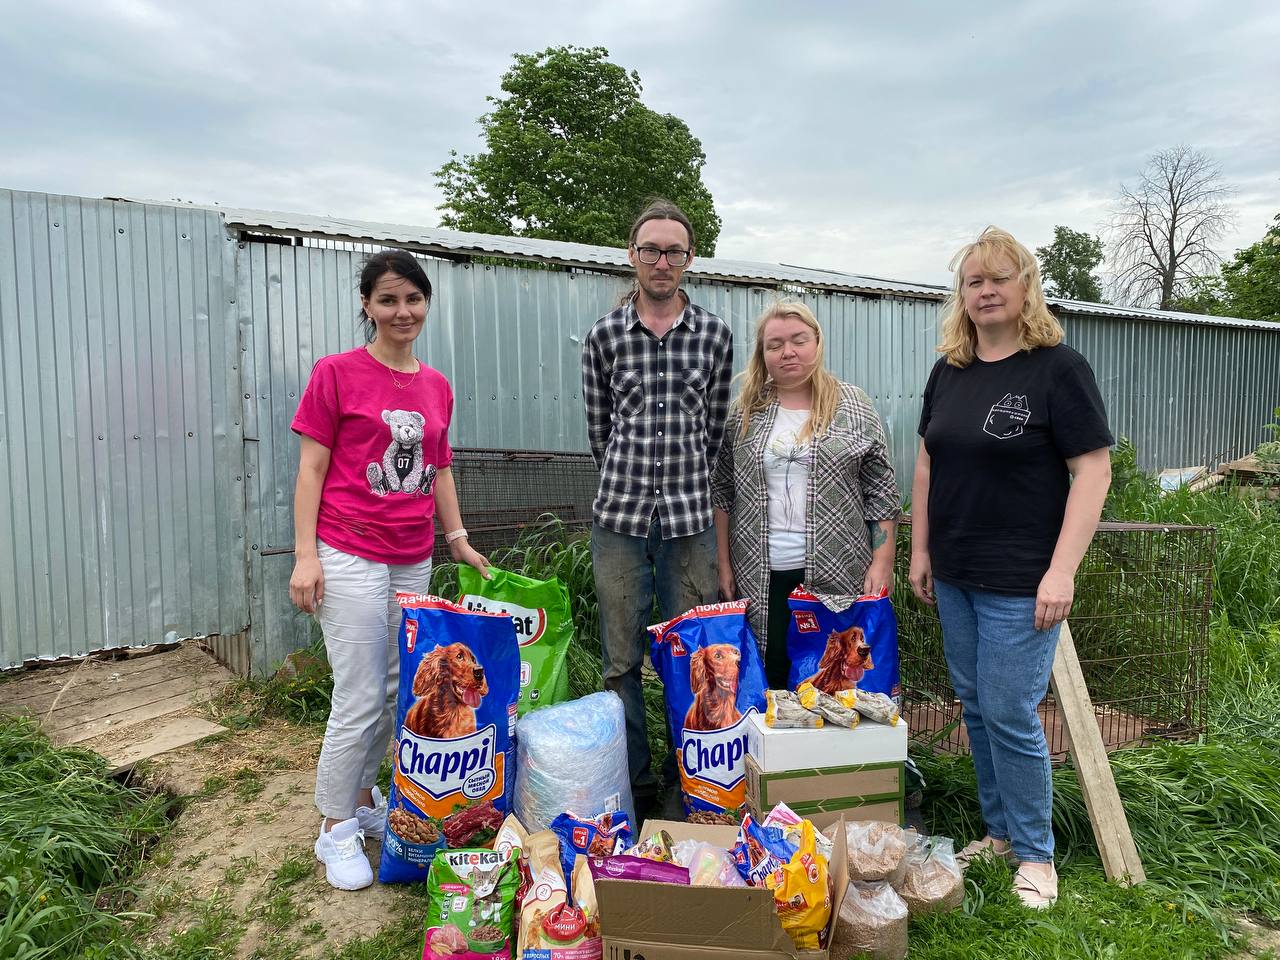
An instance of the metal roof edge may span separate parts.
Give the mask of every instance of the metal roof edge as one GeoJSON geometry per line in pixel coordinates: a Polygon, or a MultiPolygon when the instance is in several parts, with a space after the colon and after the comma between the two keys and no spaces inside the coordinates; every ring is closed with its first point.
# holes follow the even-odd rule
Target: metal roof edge
{"type": "MultiPolygon", "coordinates": [[[[422,252],[459,256],[491,256],[538,261],[575,268],[611,272],[630,270],[625,249],[572,242],[476,233],[418,226],[226,206],[119,197],[105,199],[170,207],[206,209],[220,213],[229,226],[277,234],[343,241],[402,245],[422,252]]],[[[701,279],[737,283],[800,286],[838,292],[942,301],[951,292],[948,286],[892,280],[850,273],[789,265],[711,257],[696,258],[688,273],[701,279]]],[[[1078,315],[1270,330],[1280,333],[1280,323],[1051,298],[1045,300],[1065,312],[1078,315]]]]}

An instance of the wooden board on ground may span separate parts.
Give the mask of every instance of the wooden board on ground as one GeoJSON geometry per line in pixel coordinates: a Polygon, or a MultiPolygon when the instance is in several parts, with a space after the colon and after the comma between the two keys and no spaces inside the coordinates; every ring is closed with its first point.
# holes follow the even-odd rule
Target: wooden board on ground
{"type": "Polygon", "coordinates": [[[98,748],[93,740],[82,745],[98,752],[109,762],[111,775],[115,775],[133,767],[138,762],[225,732],[226,728],[202,718],[189,716],[175,716],[166,718],[156,725],[147,728],[150,734],[141,739],[116,737],[112,743],[103,743],[98,748]]]}
{"type": "Polygon", "coordinates": [[[1106,874],[1109,879],[1131,885],[1145,882],[1145,872],[1130,830],[1114,779],[1079,662],[1069,624],[1063,621],[1051,676],[1051,686],[1071,745],[1070,750],[1106,874]]]}
{"type": "Polygon", "coordinates": [[[5,684],[0,706],[4,712],[31,715],[54,743],[81,745],[103,755],[116,770],[125,769],[141,760],[225,731],[224,727],[190,715],[192,708],[219,695],[233,675],[193,642],[145,656],[123,660],[85,658],[73,664],[33,670],[5,684]]]}

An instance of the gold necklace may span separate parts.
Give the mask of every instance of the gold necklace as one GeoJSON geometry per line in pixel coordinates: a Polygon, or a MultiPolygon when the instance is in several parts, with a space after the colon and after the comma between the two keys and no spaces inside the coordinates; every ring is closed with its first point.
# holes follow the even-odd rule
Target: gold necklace
{"type": "Polygon", "coordinates": [[[387,368],[392,381],[395,387],[402,390],[412,384],[421,368],[421,364],[419,362],[412,376],[407,380],[402,382],[396,376],[396,371],[389,367],[387,368]]]}

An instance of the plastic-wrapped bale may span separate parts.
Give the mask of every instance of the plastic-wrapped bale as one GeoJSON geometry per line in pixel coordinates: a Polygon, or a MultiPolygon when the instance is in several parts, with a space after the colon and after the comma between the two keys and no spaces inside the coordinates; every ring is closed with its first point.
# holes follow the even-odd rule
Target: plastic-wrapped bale
{"type": "Polygon", "coordinates": [[[861,883],[851,882],[840,905],[829,955],[830,960],[902,960],[907,956],[909,913],[906,905],[888,882],[861,883]]]}
{"type": "Polygon", "coordinates": [[[636,821],[630,787],[623,707],[616,693],[605,691],[531,712],[519,720],[517,727],[517,772],[514,803],[516,816],[529,831],[548,829],[557,816],[569,810],[590,817],[606,812],[625,811],[631,823],[636,821]]]}

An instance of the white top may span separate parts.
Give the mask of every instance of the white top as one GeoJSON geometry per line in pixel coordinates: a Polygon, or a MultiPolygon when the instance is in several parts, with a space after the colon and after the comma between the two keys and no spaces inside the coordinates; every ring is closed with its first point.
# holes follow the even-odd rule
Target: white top
{"type": "Polygon", "coordinates": [[[809,417],[810,410],[793,410],[780,407],[765,446],[764,468],[768,497],[768,527],[770,568],[775,570],[800,569],[805,566],[805,525],[808,482],[812,456],[811,442],[797,443],[797,437],[809,417]]]}

